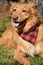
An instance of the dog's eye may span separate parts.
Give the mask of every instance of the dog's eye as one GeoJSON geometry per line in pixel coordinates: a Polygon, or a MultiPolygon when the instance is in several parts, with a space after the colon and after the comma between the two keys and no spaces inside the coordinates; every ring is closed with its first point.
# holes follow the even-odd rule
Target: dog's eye
{"type": "Polygon", "coordinates": [[[15,11],[16,11],[16,9],[12,10],[15,11]]]}
{"type": "Polygon", "coordinates": [[[26,12],[26,10],[22,10],[22,12],[26,12]]]}

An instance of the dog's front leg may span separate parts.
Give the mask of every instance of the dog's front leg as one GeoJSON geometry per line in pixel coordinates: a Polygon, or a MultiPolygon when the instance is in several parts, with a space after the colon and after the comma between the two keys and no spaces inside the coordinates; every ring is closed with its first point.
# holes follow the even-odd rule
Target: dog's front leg
{"type": "Polygon", "coordinates": [[[25,53],[23,53],[21,49],[19,48],[21,48],[19,44],[19,46],[17,48],[16,52],[14,56],[15,59],[22,62],[23,65],[31,65],[29,60],[25,57],[25,53]]]}
{"type": "Polygon", "coordinates": [[[35,49],[34,45],[24,40],[20,37],[16,31],[15,30],[13,36],[14,34],[14,41],[18,44],[16,45],[20,45],[22,52],[23,52],[31,56],[34,56],[35,50],[35,49]]]}

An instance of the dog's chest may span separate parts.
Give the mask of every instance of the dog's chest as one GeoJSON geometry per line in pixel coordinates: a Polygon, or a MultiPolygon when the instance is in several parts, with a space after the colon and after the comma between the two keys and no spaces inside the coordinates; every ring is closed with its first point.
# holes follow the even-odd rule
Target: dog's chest
{"type": "Polygon", "coordinates": [[[38,23],[37,25],[36,25],[29,30],[28,32],[22,33],[20,35],[22,38],[23,39],[33,44],[35,44],[37,38],[39,27],[38,23]]]}

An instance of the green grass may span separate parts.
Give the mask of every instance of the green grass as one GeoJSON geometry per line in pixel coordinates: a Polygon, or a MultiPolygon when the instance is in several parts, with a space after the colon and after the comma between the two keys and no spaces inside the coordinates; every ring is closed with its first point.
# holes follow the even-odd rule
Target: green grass
{"type": "MultiPolygon", "coordinates": [[[[2,46],[0,46],[0,65],[21,65],[21,62],[17,61],[13,58],[14,54],[13,50],[14,52],[15,50],[11,47],[6,48],[2,46]]],[[[6,12],[2,13],[0,13],[0,37],[1,37],[3,32],[5,31],[7,26],[11,26],[10,19],[8,19],[8,17],[6,16],[8,16],[6,12]]],[[[28,57],[32,65],[43,65],[43,58],[41,57],[37,57],[31,58],[33,57],[28,57]]]]}
{"type": "Polygon", "coordinates": [[[0,64],[3,65],[1,64],[5,65],[3,64],[7,65],[5,64],[9,65],[13,65],[17,63],[17,65],[19,64],[20,65],[20,62],[17,61],[13,58],[14,54],[14,49],[10,47],[6,48],[2,46],[0,46],[0,64]]]}
{"type": "MultiPolygon", "coordinates": [[[[8,65],[13,65],[18,64],[16,65],[21,65],[21,62],[17,61],[13,58],[14,54],[14,49],[11,47],[6,48],[2,46],[0,46],[0,64],[3,65],[1,64],[5,65],[3,64],[8,65]]],[[[36,57],[32,58],[34,57],[29,57],[29,59],[32,65],[43,65],[43,58],[39,57],[36,57]]]]}

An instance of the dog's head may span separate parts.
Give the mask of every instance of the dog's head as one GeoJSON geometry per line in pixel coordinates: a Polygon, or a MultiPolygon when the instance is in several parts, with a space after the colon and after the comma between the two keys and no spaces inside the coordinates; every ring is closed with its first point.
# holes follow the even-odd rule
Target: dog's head
{"type": "MultiPolygon", "coordinates": [[[[12,20],[12,26],[15,27],[16,31],[20,32],[23,31],[26,28],[27,29],[30,30],[26,27],[28,22],[28,27],[29,27],[29,25],[32,25],[34,23],[34,21],[33,22],[31,20],[33,20],[34,17],[37,18],[36,8],[35,8],[37,5],[35,3],[32,2],[29,2],[29,3],[13,3],[10,9],[11,19],[12,20]],[[33,16],[35,16],[33,17],[33,16]]],[[[35,21],[35,22],[37,22],[35,21]]]]}

